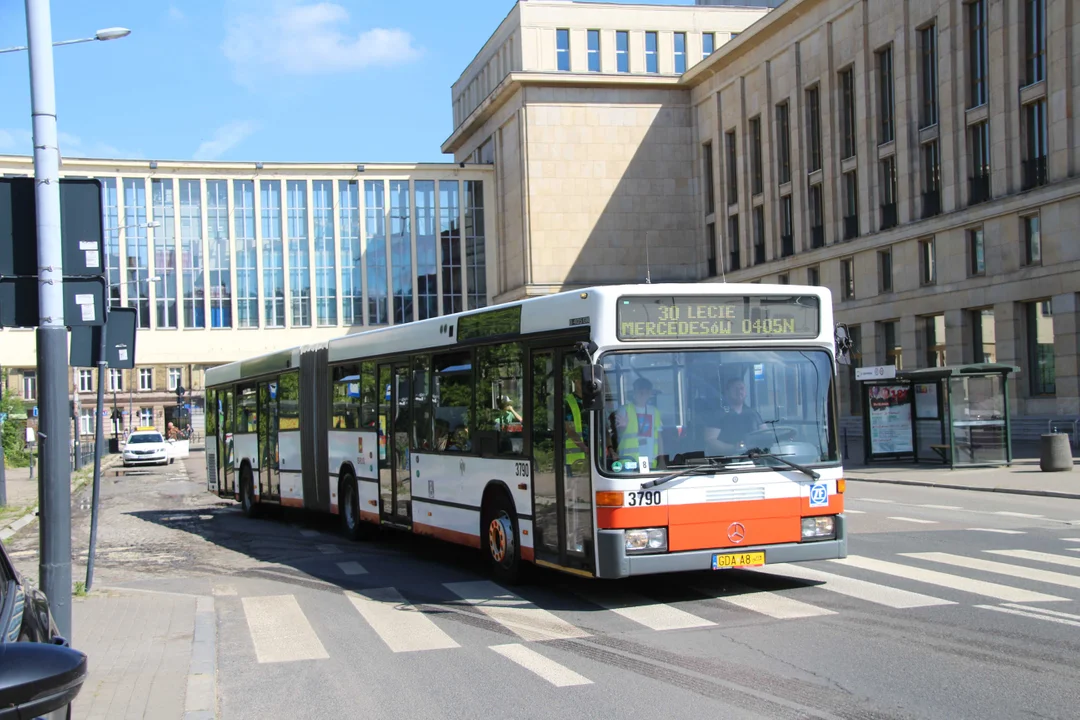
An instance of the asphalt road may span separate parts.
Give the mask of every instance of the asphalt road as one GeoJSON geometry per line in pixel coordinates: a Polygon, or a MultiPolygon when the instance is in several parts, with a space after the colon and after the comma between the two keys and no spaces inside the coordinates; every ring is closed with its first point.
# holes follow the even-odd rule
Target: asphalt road
{"type": "Polygon", "coordinates": [[[205,494],[202,455],[140,478],[105,483],[97,567],[101,583],[213,595],[217,616],[217,684],[223,719],[366,717],[409,720],[420,718],[898,718],[1080,718],[1080,501],[852,482],[847,489],[851,556],[847,561],[603,582],[539,571],[527,585],[501,588],[488,580],[473,552],[395,533],[357,544],[340,537],[333,520],[287,514],[248,521],[234,504],[205,494]]]}

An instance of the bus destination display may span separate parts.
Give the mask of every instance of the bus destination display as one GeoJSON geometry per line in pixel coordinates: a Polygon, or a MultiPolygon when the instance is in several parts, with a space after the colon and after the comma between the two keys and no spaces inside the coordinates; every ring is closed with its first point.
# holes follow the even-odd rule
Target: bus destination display
{"type": "Polygon", "coordinates": [[[623,340],[689,340],[693,339],[716,340],[743,338],[775,339],[816,337],[820,329],[819,299],[814,296],[654,297],[623,297],[618,300],[617,313],[618,339],[623,340]]]}

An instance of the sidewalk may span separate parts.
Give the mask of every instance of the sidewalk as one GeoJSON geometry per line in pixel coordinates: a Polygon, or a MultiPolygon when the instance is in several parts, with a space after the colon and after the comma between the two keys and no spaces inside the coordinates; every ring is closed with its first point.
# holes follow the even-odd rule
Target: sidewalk
{"type": "MultiPolygon", "coordinates": [[[[6,483],[7,505],[0,508],[0,540],[5,541],[35,519],[38,506],[38,472],[36,466],[32,480],[30,476],[30,468],[6,468],[6,483]]],[[[90,463],[72,474],[72,496],[93,479],[93,465],[90,463]]],[[[101,466],[103,474],[114,465],[121,461],[121,456],[107,454],[102,456],[101,466]]]]}
{"type": "Polygon", "coordinates": [[[848,480],[913,485],[944,488],[1080,499],[1080,469],[1062,472],[1044,472],[1040,470],[1038,459],[1023,458],[1013,461],[1012,467],[971,468],[950,470],[947,466],[930,462],[899,465],[845,465],[845,476],[848,480]]]}

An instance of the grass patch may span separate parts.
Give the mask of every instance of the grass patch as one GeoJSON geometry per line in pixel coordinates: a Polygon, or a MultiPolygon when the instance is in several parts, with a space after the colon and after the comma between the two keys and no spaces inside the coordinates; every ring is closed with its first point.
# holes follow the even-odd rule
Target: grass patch
{"type": "Polygon", "coordinates": [[[84,581],[76,581],[74,585],[73,595],[77,597],[83,597],[87,595],[86,586],[84,581]]]}
{"type": "Polygon", "coordinates": [[[0,508],[0,527],[5,526],[21,517],[27,513],[31,506],[19,505],[10,505],[0,508]]]}

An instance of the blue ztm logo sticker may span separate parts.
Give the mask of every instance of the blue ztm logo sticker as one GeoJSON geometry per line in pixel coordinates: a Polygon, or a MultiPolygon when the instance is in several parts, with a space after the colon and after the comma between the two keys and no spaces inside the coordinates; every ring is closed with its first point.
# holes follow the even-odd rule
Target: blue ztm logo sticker
{"type": "Polygon", "coordinates": [[[828,492],[827,485],[823,484],[816,484],[811,486],[810,491],[810,507],[828,506],[828,492]]]}

